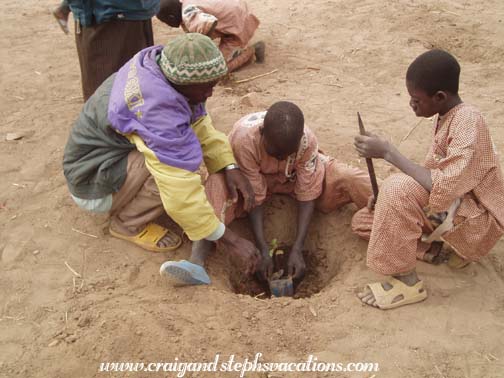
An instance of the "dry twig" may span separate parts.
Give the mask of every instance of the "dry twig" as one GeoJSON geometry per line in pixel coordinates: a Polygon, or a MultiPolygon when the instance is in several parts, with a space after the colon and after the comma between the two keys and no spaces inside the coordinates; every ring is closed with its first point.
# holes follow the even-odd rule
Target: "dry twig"
{"type": "Polygon", "coordinates": [[[409,131],[401,140],[400,143],[401,143],[407,139],[418,126],[422,123],[423,119],[422,117],[409,131]]]}
{"type": "Polygon", "coordinates": [[[278,69],[275,69],[275,70],[262,74],[258,75],[245,79],[235,81],[232,83],[238,84],[248,82],[265,76],[270,75],[274,73],[278,72],[278,69]]]}
{"type": "Polygon", "coordinates": [[[98,238],[98,236],[86,233],[78,230],[74,228],[72,228],[72,232],[73,231],[80,234],[90,237],[94,238],[98,238]]]}
{"type": "Polygon", "coordinates": [[[75,275],[75,277],[81,278],[81,275],[77,272],[65,261],[64,263],[69,270],[75,275]]]}

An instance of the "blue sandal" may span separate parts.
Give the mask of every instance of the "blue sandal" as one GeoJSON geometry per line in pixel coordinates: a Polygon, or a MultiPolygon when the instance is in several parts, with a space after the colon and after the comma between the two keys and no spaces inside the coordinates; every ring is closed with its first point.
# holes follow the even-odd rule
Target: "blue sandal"
{"type": "Polygon", "coordinates": [[[167,261],[162,264],[160,268],[160,274],[168,279],[169,282],[175,286],[194,285],[209,285],[211,281],[208,275],[203,267],[185,260],[178,261],[167,261]]]}

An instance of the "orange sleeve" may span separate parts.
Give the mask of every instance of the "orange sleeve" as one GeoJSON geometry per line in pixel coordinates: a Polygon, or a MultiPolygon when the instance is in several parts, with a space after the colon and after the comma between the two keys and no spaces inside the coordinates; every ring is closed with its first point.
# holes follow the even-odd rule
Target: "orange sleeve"
{"type": "Polygon", "coordinates": [[[302,148],[301,155],[296,163],[296,174],[295,195],[297,200],[302,201],[310,201],[314,200],[320,196],[322,192],[325,172],[325,168],[319,157],[318,144],[316,137],[309,129],[306,129],[305,134],[302,139],[300,148],[302,148]],[[302,146],[304,142],[306,146],[302,146]]]}
{"type": "Polygon", "coordinates": [[[255,200],[257,205],[261,204],[265,201],[267,193],[267,182],[265,177],[260,171],[260,155],[258,150],[258,146],[254,143],[254,139],[251,132],[250,127],[241,127],[240,120],[235,126],[233,131],[230,136],[230,140],[235,158],[241,170],[250,182],[253,188],[255,195],[255,200]]]}

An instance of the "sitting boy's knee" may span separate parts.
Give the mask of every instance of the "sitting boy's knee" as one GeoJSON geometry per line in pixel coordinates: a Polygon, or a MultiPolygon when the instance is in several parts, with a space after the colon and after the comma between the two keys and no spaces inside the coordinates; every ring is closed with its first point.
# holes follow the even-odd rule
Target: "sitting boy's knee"
{"type": "Polygon", "coordinates": [[[390,198],[403,198],[407,196],[411,193],[419,189],[425,190],[418,182],[411,177],[407,175],[402,173],[398,173],[390,176],[384,181],[380,189],[380,196],[386,196],[390,198]]]}
{"type": "Polygon", "coordinates": [[[219,189],[223,188],[227,188],[225,179],[225,175],[222,173],[215,173],[209,175],[205,182],[205,187],[209,187],[219,189]]]}
{"type": "Polygon", "coordinates": [[[228,197],[228,191],[225,176],[223,173],[215,173],[210,175],[209,175],[204,185],[205,187],[205,191],[208,197],[214,197],[218,196],[218,197],[222,196],[226,198],[228,197]]]}
{"type": "Polygon", "coordinates": [[[373,222],[373,213],[366,208],[362,208],[355,213],[352,218],[351,223],[351,228],[353,233],[362,238],[366,240],[369,240],[373,222]]]}

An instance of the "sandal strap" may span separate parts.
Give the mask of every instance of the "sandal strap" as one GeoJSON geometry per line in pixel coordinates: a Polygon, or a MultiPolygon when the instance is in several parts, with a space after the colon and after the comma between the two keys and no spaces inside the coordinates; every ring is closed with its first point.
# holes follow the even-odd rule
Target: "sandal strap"
{"type": "Polygon", "coordinates": [[[150,223],[136,236],[143,242],[148,243],[152,243],[156,245],[163,238],[168,234],[171,236],[177,236],[175,233],[168,229],[154,223],[150,223]]]}
{"type": "MultiPolygon", "coordinates": [[[[385,290],[382,285],[382,284],[378,282],[369,284],[367,285],[373,294],[375,298],[377,304],[380,308],[389,306],[395,304],[393,302],[395,298],[401,295],[403,296],[403,300],[407,300],[411,297],[417,296],[422,293],[423,285],[423,281],[419,281],[413,286],[409,286],[393,277],[390,277],[387,281],[391,286],[391,290],[385,290]]],[[[402,300],[397,301],[402,303],[402,300]]]]}

